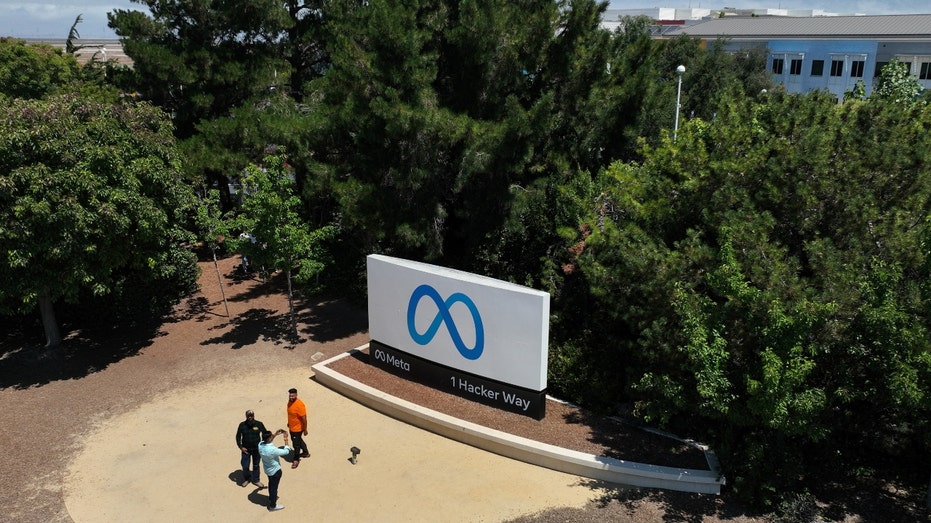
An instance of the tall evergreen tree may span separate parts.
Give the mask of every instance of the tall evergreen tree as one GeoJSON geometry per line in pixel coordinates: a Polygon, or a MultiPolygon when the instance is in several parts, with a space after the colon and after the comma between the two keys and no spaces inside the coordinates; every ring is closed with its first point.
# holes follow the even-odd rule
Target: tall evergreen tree
{"type": "Polygon", "coordinates": [[[187,138],[194,134],[198,121],[227,115],[231,109],[257,94],[287,83],[290,67],[282,46],[288,31],[295,24],[286,4],[278,0],[194,0],[190,1],[132,0],[149,8],[149,13],[135,10],[118,10],[108,14],[109,24],[120,38],[126,54],[133,59],[137,86],[143,97],[172,114],[178,138],[187,138]]]}

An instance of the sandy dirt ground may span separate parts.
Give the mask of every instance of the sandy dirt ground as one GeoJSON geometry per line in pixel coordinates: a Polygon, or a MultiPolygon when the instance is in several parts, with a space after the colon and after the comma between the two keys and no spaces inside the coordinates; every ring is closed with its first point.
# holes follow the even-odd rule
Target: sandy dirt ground
{"type": "Polygon", "coordinates": [[[596,495],[581,478],[518,462],[454,442],[378,414],[309,380],[306,370],[281,368],[266,370],[252,388],[241,387],[241,380],[234,377],[195,384],[160,396],[99,426],[72,462],[64,478],[65,504],[74,522],[124,521],[128,512],[134,521],[251,521],[271,519],[334,521],[500,521],[555,506],[582,506],[596,495]],[[239,486],[240,473],[233,433],[244,408],[253,407],[258,419],[277,429],[285,426],[284,407],[289,386],[296,386],[310,409],[309,459],[304,459],[296,470],[285,466],[279,494],[286,511],[268,514],[266,490],[239,486]],[[362,449],[355,465],[349,461],[352,445],[362,449]]]}

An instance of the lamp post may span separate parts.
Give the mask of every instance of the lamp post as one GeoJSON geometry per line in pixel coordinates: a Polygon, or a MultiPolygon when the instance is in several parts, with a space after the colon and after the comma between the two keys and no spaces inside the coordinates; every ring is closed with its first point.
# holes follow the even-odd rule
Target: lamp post
{"type": "Polygon", "coordinates": [[[682,83],[682,76],[686,69],[684,65],[679,65],[676,69],[678,76],[678,85],[676,103],[676,108],[674,128],[674,143],[677,139],[677,134],[680,110],[681,91],[682,83]]]}

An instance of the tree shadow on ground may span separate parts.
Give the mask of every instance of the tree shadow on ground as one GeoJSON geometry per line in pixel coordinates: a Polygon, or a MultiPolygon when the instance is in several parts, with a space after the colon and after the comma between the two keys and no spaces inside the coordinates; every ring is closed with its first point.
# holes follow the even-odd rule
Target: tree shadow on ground
{"type": "Polygon", "coordinates": [[[304,325],[300,332],[315,342],[324,343],[345,338],[367,331],[368,327],[367,311],[360,310],[347,300],[313,296],[300,302],[297,318],[299,323],[304,325]]]}
{"type": "Polygon", "coordinates": [[[613,521],[617,523],[633,523],[645,520],[675,523],[701,523],[705,521],[765,521],[769,519],[762,514],[756,514],[731,500],[725,500],[721,496],[622,486],[597,480],[583,479],[581,485],[603,493],[583,508],[567,507],[553,508],[539,513],[510,520],[509,523],[529,523],[555,521],[613,521]]]}
{"type": "Polygon", "coordinates": [[[234,269],[224,275],[225,280],[233,290],[238,290],[235,286],[253,283],[249,288],[234,294],[227,293],[227,299],[231,302],[247,302],[254,299],[280,293],[286,300],[287,294],[287,279],[285,273],[280,271],[273,274],[266,278],[262,278],[258,273],[251,272],[245,273],[238,269],[234,269]]]}
{"type": "Polygon", "coordinates": [[[634,512],[644,502],[649,502],[661,507],[664,513],[663,520],[669,522],[700,523],[710,518],[719,521],[742,519],[748,516],[762,518],[762,514],[754,514],[752,510],[731,500],[725,501],[722,496],[642,488],[624,487],[615,485],[607,486],[603,482],[593,482],[592,488],[606,489],[605,494],[596,500],[596,507],[606,507],[612,503],[619,503],[634,512]]]}
{"type": "MultiPolygon", "coordinates": [[[[774,514],[755,511],[739,501],[727,489],[720,495],[710,495],[623,486],[591,479],[582,479],[580,484],[600,493],[585,508],[563,507],[550,509],[543,512],[510,520],[509,523],[530,523],[556,521],[613,521],[619,523],[632,523],[644,520],[678,523],[700,523],[708,521],[772,521],[774,514]]],[[[931,516],[924,506],[925,486],[920,479],[905,471],[902,475],[884,475],[875,471],[871,475],[854,478],[836,477],[833,482],[821,477],[809,482],[810,491],[818,502],[817,512],[824,521],[854,521],[894,523],[931,522],[931,516]]],[[[893,466],[893,470],[905,470],[893,466]]]]}
{"type": "Polygon", "coordinates": [[[212,317],[226,317],[222,300],[211,303],[207,298],[202,295],[194,295],[183,299],[172,315],[164,319],[164,323],[175,323],[191,321],[200,323],[208,321],[212,317]]]}
{"type": "Polygon", "coordinates": [[[203,340],[200,345],[225,344],[230,344],[232,349],[237,350],[261,341],[283,346],[288,349],[293,349],[301,340],[293,334],[288,313],[280,314],[272,309],[251,309],[232,317],[226,327],[232,327],[221,335],[203,340]]]}
{"type": "MultiPolygon", "coordinates": [[[[217,327],[229,330],[217,336],[204,340],[201,345],[220,344],[231,344],[231,349],[239,349],[261,341],[274,343],[290,350],[309,339],[319,343],[323,343],[348,337],[367,330],[367,316],[344,300],[338,299],[321,298],[306,300],[295,298],[295,318],[299,326],[299,332],[295,335],[289,311],[279,312],[271,309],[255,308],[231,317],[227,323],[217,327]]],[[[204,317],[221,303],[210,303],[204,298],[189,300],[188,315],[204,317]]]]}
{"type": "MultiPolygon", "coordinates": [[[[849,514],[856,514],[864,521],[882,521],[886,523],[896,523],[931,522],[931,512],[924,506],[928,485],[928,462],[915,456],[893,456],[876,452],[850,458],[843,470],[828,466],[822,469],[821,477],[814,477],[810,479],[812,493],[818,501],[826,505],[821,511],[821,515],[831,521],[839,521],[849,514]]],[[[828,458],[822,461],[828,463],[828,458]]]]}
{"type": "Polygon", "coordinates": [[[137,355],[142,349],[151,345],[155,338],[164,334],[160,329],[161,319],[120,323],[109,323],[109,318],[100,318],[95,323],[85,320],[73,321],[64,316],[59,326],[64,341],[56,348],[45,348],[44,331],[38,316],[27,316],[0,317],[0,328],[5,334],[0,340],[0,388],[16,388],[20,389],[44,385],[54,381],[81,378],[99,371],[124,358],[137,355]]]}
{"type": "Polygon", "coordinates": [[[653,465],[685,468],[699,470],[711,470],[703,450],[673,437],[663,435],[639,426],[616,419],[591,413],[581,409],[564,416],[567,424],[579,424],[592,428],[589,440],[605,448],[603,456],[621,460],[636,461],[653,465]]]}

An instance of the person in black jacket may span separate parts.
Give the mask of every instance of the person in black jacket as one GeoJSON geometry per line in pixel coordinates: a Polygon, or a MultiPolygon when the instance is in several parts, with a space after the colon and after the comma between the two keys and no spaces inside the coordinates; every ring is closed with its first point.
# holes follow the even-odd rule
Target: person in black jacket
{"type": "Polygon", "coordinates": [[[243,478],[240,486],[244,487],[250,483],[259,488],[265,487],[260,481],[260,456],[258,450],[258,445],[262,438],[262,434],[267,430],[261,421],[256,420],[252,409],[245,412],[246,419],[239,424],[236,435],[236,443],[241,452],[241,465],[243,474],[243,478]],[[251,474],[249,469],[250,461],[252,466],[251,474]]]}

